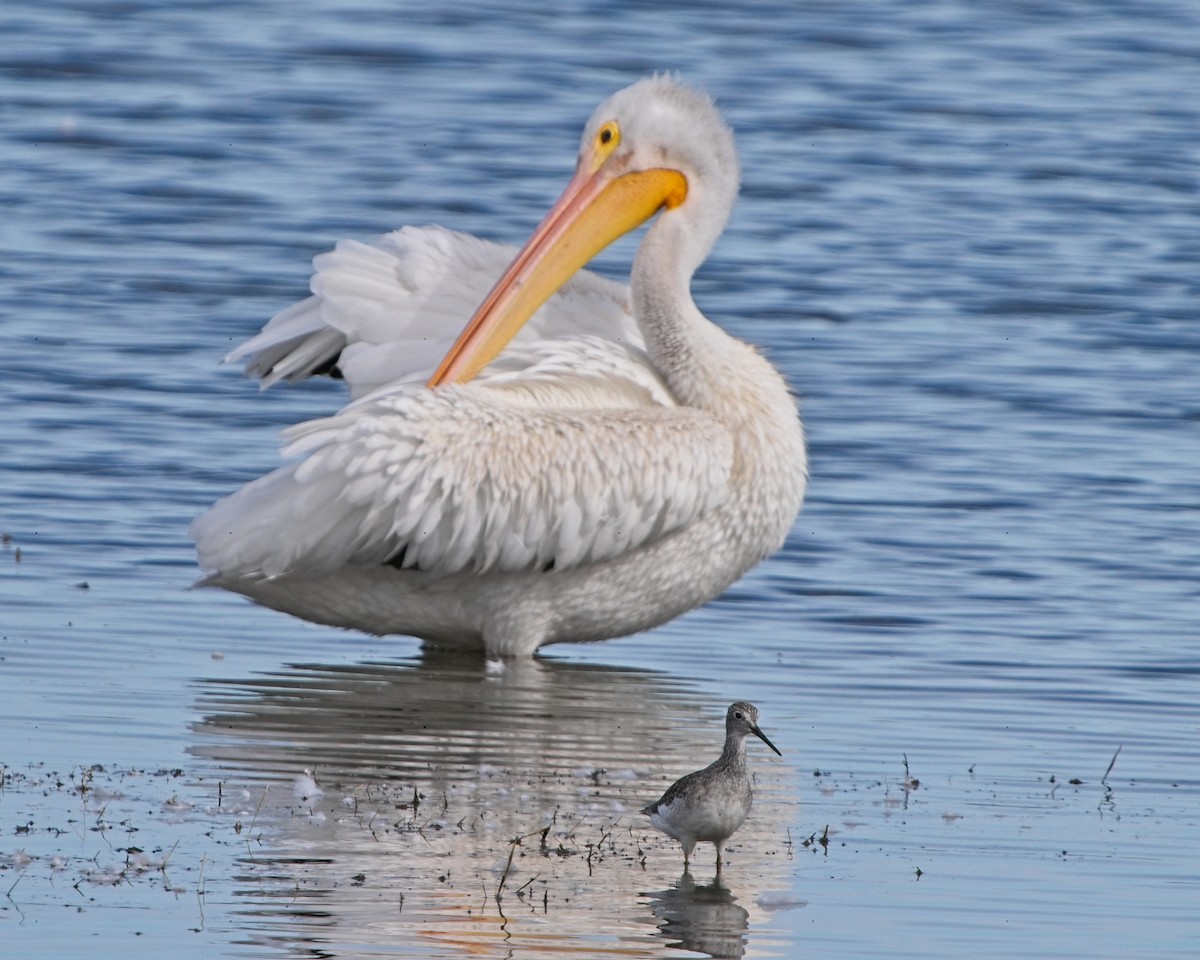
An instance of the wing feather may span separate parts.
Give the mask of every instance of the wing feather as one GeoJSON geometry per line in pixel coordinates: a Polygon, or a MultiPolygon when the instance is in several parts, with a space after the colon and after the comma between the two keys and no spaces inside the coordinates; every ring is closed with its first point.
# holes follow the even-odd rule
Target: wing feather
{"type": "MultiPolygon", "coordinates": [[[[280,312],[256,335],[225,356],[227,361],[246,360],[246,374],[260,378],[264,388],[281,380],[296,381],[336,365],[356,399],[395,383],[425,382],[517,249],[439,227],[404,227],[378,239],[373,245],[344,239],[333,250],[315,257],[310,297],[280,312]]],[[[643,339],[632,318],[626,287],[584,270],[572,279],[534,315],[514,341],[512,354],[501,357],[497,369],[511,371],[530,361],[523,353],[542,341],[542,349],[533,351],[534,360],[545,357],[545,342],[588,335],[640,351],[643,339]]]]}
{"type": "Polygon", "coordinates": [[[307,455],[219,502],[192,525],[204,569],[227,576],[272,577],[288,573],[319,575],[349,564],[391,563],[441,573],[562,569],[613,559],[687,525],[725,500],[733,445],[727,430],[709,415],[688,408],[648,405],[621,410],[535,408],[516,401],[502,388],[473,384],[430,391],[418,387],[352,405],[337,415],[289,429],[286,453],[307,455]]]}
{"type": "Polygon", "coordinates": [[[470,385],[429,391],[420,387],[516,250],[438,227],[405,227],[369,244],[346,240],[314,259],[313,295],[281,312],[225,359],[243,361],[264,387],[336,368],[349,384],[352,401],[340,414],[296,426],[286,433],[286,456],[299,458],[220,502],[192,525],[203,569],[226,576],[272,577],[292,572],[320,575],[348,564],[388,563],[440,572],[559,569],[610,559],[676,531],[724,500],[732,447],[726,430],[705,414],[680,408],[648,359],[624,286],[582,270],[539,310],[502,354],[470,385]]]}

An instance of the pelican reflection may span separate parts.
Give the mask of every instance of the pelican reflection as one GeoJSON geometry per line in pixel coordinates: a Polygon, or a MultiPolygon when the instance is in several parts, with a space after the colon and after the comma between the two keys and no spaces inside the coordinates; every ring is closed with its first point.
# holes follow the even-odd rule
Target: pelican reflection
{"type": "MultiPolygon", "coordinates": [[[[495,673],[480,659],[448,657],[345,665],[300,664],[250,678],[202,682],[193,750],[220,784],[224,805],[243,832],[229,841],[248,845],[239,882],[249,930],[275,923],[283,940],[363,938],[371,946],[424,939],[496,956],[525,942],[542,955],[580,956],[596,948],[598,916],[612,948],[649,956],[665,949],[638,891],[667,883],[668,845],[636,812],[695,756],[711,748],[711,702],[687,683],[653,671],[549,660],[515,661],[495,673]],[[321,791],[292,789],[310,770],[321,791]],[[298,891],[304,895],[307,913],[298,912],[298,891]]],[[[779,848],[774,817],[753,818],[737,837],[747,851],[733,870],[739,894],[752,903],[758,891],[784,883],[785,858],[764,855],[779,848]]],[[[695,902],[744,931],[746,918],[729,898],[697,888],[695,902]]],[[[764,769],[756,787],[767,803],[780,792],[779,769],[764,769]]],[[[655,908],[678,912],[686,906],[681,893],[655,908]]]]}

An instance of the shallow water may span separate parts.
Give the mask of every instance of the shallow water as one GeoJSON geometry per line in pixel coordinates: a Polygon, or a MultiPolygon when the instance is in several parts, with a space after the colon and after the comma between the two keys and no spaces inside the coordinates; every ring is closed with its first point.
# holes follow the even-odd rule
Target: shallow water
{"type": "MultiPolygon", "coordinates": [[[[1192,3],[1035,5],[948,3],[568,6],[460,4],[447,12],[387,3],[170,5],[147,3],[7,4],[0,12],[0,201],[0,316],[0,735],[0,937],[14,956],[322,956],[889,956],[1192,957],[1200,945],[1200,813],[1200,482],[1198,278],[1200,17],[1192,3]],[[812,446],[811,494],[786,548],[709,606],[650,634],[585,648],[554,647],[546,660],[493,674],[475,662],[421,658],[416,643],[320,629],[189,585],[196,573],[185,527],[210,501],[273,466],[279,427],[336,408],[338,386],[313,384],[263,394],[216,359],[305,290],[309,259],[343,236],[365,238],[402,224],[432,222],[519,242],[569,175],[579,127],[602,96],[653,69],[677,69],[716,95],[740,139],[744,196],[724,240],[695,282],[700,305],[733,332],[764,347],[798,390],[812,446]],[[678,775],[715,757],[725,705],[753,699],[783,759],[751,746],[757,805],[732,843],[719,888],[703,847],[688,879],[676,845],[648,831],[635,811],[678,775]]],[[[627,267],[634,240],[601,258],[615,276],[627,267]]]]}

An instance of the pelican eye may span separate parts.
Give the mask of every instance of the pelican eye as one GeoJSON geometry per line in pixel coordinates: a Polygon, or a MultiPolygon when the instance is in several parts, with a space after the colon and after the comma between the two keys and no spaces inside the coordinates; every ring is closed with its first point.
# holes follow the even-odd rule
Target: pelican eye
{"type": "Polygon", "coordinates": [[[619,127],[615,121],[609,121],[597,132],[596,141],[598,146],[612,148],[618,144],[620,139],[620,134],[619,127]]]}

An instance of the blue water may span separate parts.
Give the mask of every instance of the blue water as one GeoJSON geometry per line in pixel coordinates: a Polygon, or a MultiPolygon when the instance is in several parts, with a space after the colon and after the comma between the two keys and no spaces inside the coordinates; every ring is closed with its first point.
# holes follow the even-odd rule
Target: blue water
{"type": "MultiPolygon", "coordinates": [[[[235,956],[580,956],[615,948],[634,956],[798,956],[1193,957],[1200,946],[1200,574],[1200,9],[1192,2],[640,4],[162,3],[74,2],[0,7],[0,583],[0,937],[15,956],[235,956]],[[519,243],[569,176],[580,125],[606,94],[653,70],[676,70],[714,94],[737,134],[744,172],[741,205],[695,288],[707,314],[767,351],[797,390],[812,446],[811,493],[786,548],[709,606],[646,636],[552,653],[552,662],[494,677],[475,664],[419,660],[417,643],[317,628],[189,585],[196,575],[186,524],[210,502],[275,465],[278,429],[338,407],[337,384],[309,384],[265,393],[216,360],[306,290],[310,258],[343,237],[368,238],[405,223],[435,223],[519,243]],[[785,760],[752,750],[759,798],[718,889],[707,863],[684,885],[677,851],[629,812],[715,752],[724,706],[751,698],[785,760]],[[502,905],[493,898],[513,836],[539,830],[555,810],[560,857],[524,841],[502,905]],[[168,864],[121,874],[133,845],[168,864]],[[292,788],[308,767],[327,793],[319,802],[292,788]]],[[[636,239],[605,253],[600,269],[621,276],[636,239]]]]}

